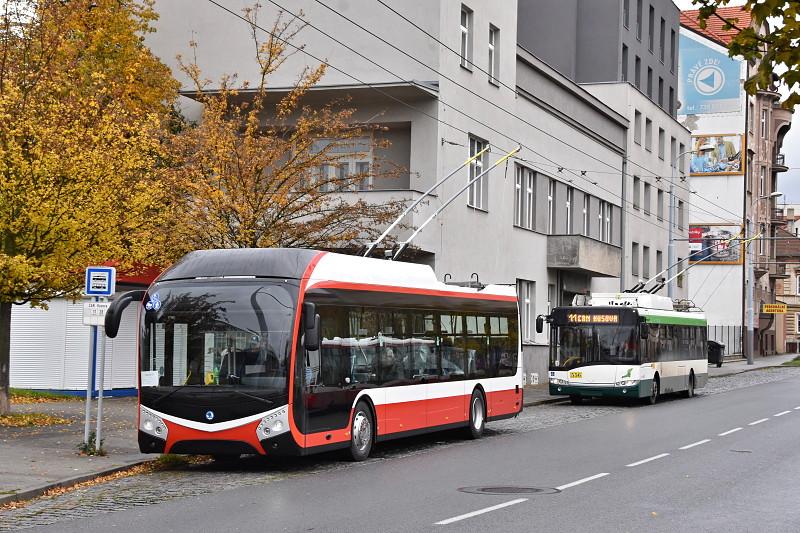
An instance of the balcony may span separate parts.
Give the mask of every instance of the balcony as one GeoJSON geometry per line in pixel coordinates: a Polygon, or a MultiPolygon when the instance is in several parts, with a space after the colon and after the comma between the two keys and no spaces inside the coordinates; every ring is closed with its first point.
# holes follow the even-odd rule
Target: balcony
{"type": "Polygon", "coordinates": [[[621,251],[619,247],[579,235],[549,235],[547,239],[547,267],[558,269],[599,277],[618,277],[620,273],[620,259],[621,251]]]}
{"type": "Polygon", "coordinates": [[[769,264],[769,277],[774,280],[781,279],[787,279],[790,277],[786,272],[786,264],[769,264]]]}
{"type": "Polygon", "coordinates": [[[770,211],[770,220],[772,224],[784,224],[785,220],[784,212],[782,208],[771,208],[770,211]]]}
{"type": "Polygon", "coordinates": [[[782,153],[776,153],[772,165],[772,172],[785,172],[788,170],[788,166],[785,163],[785,155],[782,153]]]}

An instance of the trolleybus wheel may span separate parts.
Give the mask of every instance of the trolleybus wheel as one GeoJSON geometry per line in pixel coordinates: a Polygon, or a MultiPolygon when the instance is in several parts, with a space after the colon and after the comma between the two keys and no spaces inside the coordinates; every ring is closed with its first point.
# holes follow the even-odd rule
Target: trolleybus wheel
{"type": "Polygon", "coordinates": [[[693,371],[690,371],[688,382],[688,387],[684,394],[686,398],[690,398],[694,396],[695,378],[693,371]]]}
{"type": "Polygon", "coordinates": [[[477,439],[481,437],[485,428],[485,404],[483,395],[479,389],[474,389],[470,402],[469,419],[469,437],[473,439],[477,439]]]}
{"type": "Polygon", "coordinates": [[[658,374],[656,374],[653,379],[652,383],[651,394],[647,399],[647,403],[651,405],[655,404],[658,400],[659,395],[660,391],[660,382],[658,374]]]}
{"type": "Polygon", "coordinates": [[[373,442],[373,430],[374,426],[371,412],[365,402],[359,402],[356,406],[354,412],[351,430],[350,456],[352,460],[357,461],[365,460],[370,454],[373,442]]]}
{"type": "Polygon", "coordinates": [[[583,399],[582,396],[578,395],[570,395],[570,400],[571,404],[575,405],[579,405],[583,403],[583,399]]]}

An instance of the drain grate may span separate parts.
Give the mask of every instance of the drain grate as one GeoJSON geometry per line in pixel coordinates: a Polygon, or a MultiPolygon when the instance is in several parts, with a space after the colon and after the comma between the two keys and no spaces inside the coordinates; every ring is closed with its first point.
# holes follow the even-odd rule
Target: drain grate
{"type": "Polygon", "coordinates": [[[520,494],[551,494],[561,492],[556,489],[552,488],[526,487],[514,486],[482,486],[480,487],[467,487],[459,488],[458,490],[465,493],[491,495],[520,494]]]}

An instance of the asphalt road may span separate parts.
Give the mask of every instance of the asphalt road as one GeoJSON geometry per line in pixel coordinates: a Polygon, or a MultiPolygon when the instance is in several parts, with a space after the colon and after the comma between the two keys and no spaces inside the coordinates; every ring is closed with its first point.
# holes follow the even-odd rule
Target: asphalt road
{"type": "Polygon", "coordinates": [[[625,407],[605,416],[519,433],[511,432],[463,445],[426,448],[423,452],[396,456],[343,468],[334,468],[272,482],[176,499],[88,518],[59,522],[38,531],[191,531],[195,532],[272,531],[548,531],[800,531],[800,376],[691,399],[672,399],[651,407],[625,407]],[[484,495],[461,492],[464,487],[520,487],[532,489],[519,494],[484,495]]]}

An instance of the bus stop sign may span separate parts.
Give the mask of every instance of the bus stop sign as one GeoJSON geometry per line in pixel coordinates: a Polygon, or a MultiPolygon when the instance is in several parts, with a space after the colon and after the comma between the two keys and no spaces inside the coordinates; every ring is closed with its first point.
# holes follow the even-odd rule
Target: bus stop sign
{"type": "Polygon", "coordinates": [[[116,271],[115,267],[97,266],[86,267],[84,294],[88,296],[96,296],[109,297],[113,295],[115,291],[116,271]]]}

